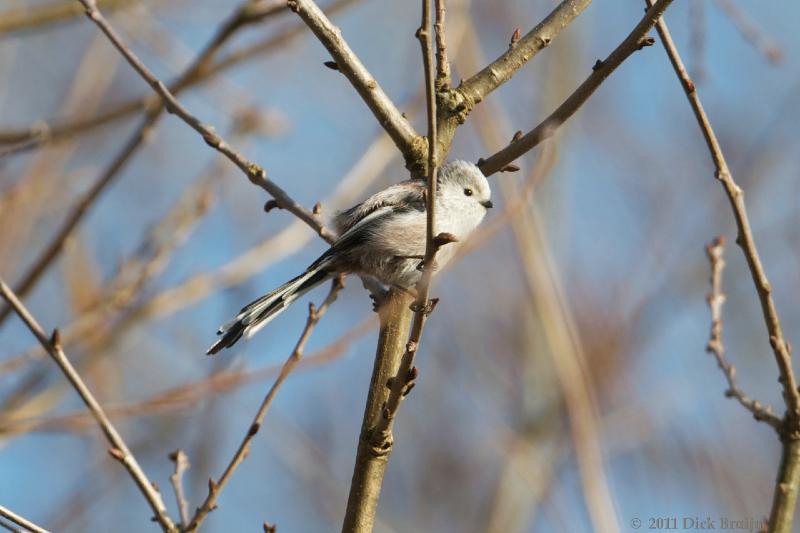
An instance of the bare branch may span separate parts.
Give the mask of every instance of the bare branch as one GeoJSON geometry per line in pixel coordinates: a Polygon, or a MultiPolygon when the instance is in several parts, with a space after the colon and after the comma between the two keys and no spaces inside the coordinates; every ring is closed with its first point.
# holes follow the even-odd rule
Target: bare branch
{"type": "Polygon", "coordinates": [[[251,182],[268,192],[278,203],[280,207],[289,211],[312,227],[318,234],[329,242],[333,240],[333,235],[319,220],[313,213],[296,202],[281,188],[268,178],[263,168],[247,159],[230,145],[209,126],[203,123],[180,103],[161,80],[152,73],[122,40],[97,8],[95,0],[79,0],[86,8],[86,14],[95,23],[139,74],[161,97],[168,112],[176,115],[201,135],[207,144],[227,157],[245,173],[251,182]]]}
{"type": "Polygon", "coordinates": [[[183,530],[187,533],[196,531],[208,514],[216,508],[216,501],[220,492],[226,485],[236,468],[243,462],[249,451],[251,441],[258,432],[265,416],[275,396],[283,383],[301,359],[306,345],[316,325],[337,297],[339,292],[344,286],[343,277],[337,277],[333,281],[329,292],[322,304],[317,309],[313,303],[309,303],[309,312],[305,327],[294,349],[282,367],[278,376],[259,407],[249,428],[239,447],[221,476],[217,480],[209,479],[209,492],[204,502],[196,511],[191,521],[183,530]]]}
{"type": "MultiPolygon", "coordinates": [[[[165,107],[159,105],[150,109],[141,125],[120,151],[109,166],[91,187],[83,194],[54,235],[15,288],[15,292],[21,297],[26,296],[61,253],[67,239],[83,219],[100,196],[118,176],[120,172],[143,144],[151,137],[152,130],[165,107]]],[[[203,50],[177,81],[175,85],[180,89],[187,87],[186,83],[205,69],[221,47],[239,28],[263,18],[274,12],[258,8],[258,4],[245,1],[218,30],[203,50]]],[[[9,316],[10,308],[5,306],[0,313],[0,325],[9,316]]]]}
{"type": "Polygon", "coordinates": [[[33,533],[49,533],[49,531],[41,527],[19,515],[0,505],[0,516],[3,517],[33,533]]]}
{"type": "Polygon", "coordinates": [[[724,394],[728,397],[735,398],[743,407],[752,413],[756,420],[765,422],[779,431],[782,425],[781,419],[774,414],[770,406],[764,406],[759,402],[748,397],[736,382],[736,368],[726,359],[724,344],[722,338],[723,325],[722,318],[722,308],[725,301],[725,295],[722,290],[722,275],[725,264],[723,256],[724,252],[725,242],[723,238],[719,237],[705,247],[711,268],[711,291],[707,297],[712,321],[710,337],[705,350],[714,356],[728,383],[728,388],[724,394]]]}
{"type": "MultiPolygon", "coordinates": [[[[431,0],[422,0],[422,23],[416,34],[422,50],[426,88],[428,139],[426,208],[427,214],[426,243],[422,274],[416,288],[417,296],[412,307],[415,311],[410,335],[395,375],[382,383],[375,381],[384,373],[390,372],[396,363],[391,347],[385,353],[380,347],[386,347],[383,328],[364,419],[342,531],[372,532],[386,465],[393,443],[392,429],[394,418],[401,402],[414,386],[418,371],[413,365],[427,316],[432,312],[437,300],[428,300],[431,277],[435,268],[435,256],[440,246],[453,242],[452,235],[435,235],[435,219],[436,177],[438,163],[437,136],[436,78],[432,41],[431,0]],[[385,402],[380,399],[384,396],[378,389],[383,385],[389,389],[385,402]]],[[[395,321],[394,327],[404,331],[408,320],[403,318],[404,310],[395,310],[389,314],[389,320],[395,321]]],[[[397,300],[390,297],[391,307],[396,307],[397,300]]]]}
{"type": "Polygon", "coordinates": [[[515,136],[509,145],[487,158],[479,161],[478,165],[485,175],[489,176],[503,169],[513,161],[547,139],[581,107],[604,81],[610,76],[612,72],[636,51],[652,43],[645,38],[647,34],[670,4],[672,0],[658,0],[645,14],[638,24],[622,42],[605,60],[597,62],[587,78],[563,103],[535,128],[521,137],[515,136]]]}
{"type": "MultiPolygon", "coordinates": [[[[725,190],[736,222],[738,233],[736,241],[743,251],[761,304],[763,317],[778,369],[786,410],[780,434],[782,443],[782,457],[775,486],[769,522],[769,532],[790,533],[792,527],[800,482],[800,397],[792,365],[791,348],[785,339],[772,295],[772,289],[765,272],[758,253],[744,202],[744,192],[734,180],[713,129],[701,103],[695,86],[688,74],[666,25],[662,18],[656,27],[667,55],[682,86],[703,135],[716,170],[715,175],[725,190]]],[[[649,6],[653,0],[646,0],[649,6]]]]}
{"type": "Polygon", "coordinates": [[[784,399],[786,403],[789,417],[796,421],[800,415],[800,395],[792,367],[790,349],[784,337],[779,318],[772,296],[772,288],[768,280],[756,247],[746,210],[743,191],[734,180],[718,141],[700,100],[694,84],[689,77],[678,52],[672,40],[665,22],[661,19],[656,27],[662,42],[691,106],[704,137],[716,170],[716,177],[722,185],[731,205],[738,229],[737,244],[741,247],[746,259],[761,303],[762,311],[770,342],[779,370],[784,399]]]}
{"type": "Polygon", "coordinates": [[[111,445],[109,453],[125,467],[144,496],[155,514],[155,518],[166,532],[174,531],[175,527],[167,512],[161,496],[151,483],[122,438],[68,359],[61,347],[60,336],[57,329],[50,338],[0,277],[0,294],[20,317],[50,355],[70,382],[96,420],[111,445]]]}
{"type": "Polygon", "coordinates": [[[189,523],[190,517],[188,509],[189,505],[184,492],[183,483],[183,475],[190,467],[188,457],[183,450],[179,449],[169,455],[169,457],[175,464],[175,468],[174,473],[169,477],[174,490],[181,520],[181,527],[189,523]]]}
{"type": "Polygon", "coordinates": [[[405,158],[407,163],[420,159],[424,146],[420,137],[354,53],[342,36],[339,28],[333,25],[328,18],[312,0],[289,0],[288,5],[303,20],[332,56],[340,72],[345,75],[365,102],[383,128],[385,129],[405,158]]]}
{"type": "Polygon", "coordinates": [[[451,81],[451,77],[450,66],[447,54],[445,25],[446,27],[446,0],[435,0],[436,16],[434,25],[436,38],[436,63],[437,67],[436,78],[436,87],[437,91],[449,89],[451,81]]]}
{"type": "Polygon", "coordinates": [[[488,65],[481,71],[462,83],[456,90],[462,100],[458,105],[467,113],[490,93],[506,82],[526,63],[544,48],[548,46],[554,37],[574,20],[584,10],[589,6],[592,0],[564,0],[542,21],[493,62],[488,65]]]}

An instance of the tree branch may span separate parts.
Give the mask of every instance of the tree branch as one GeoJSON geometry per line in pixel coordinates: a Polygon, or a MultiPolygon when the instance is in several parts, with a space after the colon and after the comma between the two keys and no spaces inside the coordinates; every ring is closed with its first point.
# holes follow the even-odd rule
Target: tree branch
{"type": "MultiPolygon", "coordinates": [[[[21,8],[13,8],[0,14],[0,36],[20,31],[38,29],[55,23],[64,22],[79,17],[84,10],[72,0],[63,0],[35,6],[27,5],[21,8]]],[[[107,9],[119,9],[133,3],[133,0],[98,0],[107,9]]]]}
{"type": "Polygon", "coordinates": [[[509,80],[523,66],[540,51],[549,45],[553,38],[567,26],[591,4],[591,0],[564,0],[543,20],[505,52],[481,71],[460,84],[456,91],[459,95],[460,104],[467,113],[490,93],[509,80]]]}
{"type": "Polygon", "coordinates": [[[209,513],[215,509],[218,496],[229,480],[236,468],[242,463],[249,452],[250,443],[258,432],[265,416],[274,398],[284,381],[300,361],[307,343],[316,325],[337,297],[339,292],[344,286],[342,277],[338,277],[333,280],[329,293],[318,309],[313,303],[309,303],[309,313],[305,327],[294,349],[282,367],[278,376],[259,407],[249,428],[240,445],[223,473],[217,480],[209,479],[209,492],[204,502],[196,511],[190,523],[185,527],[184,532],[189,533],[196,531],[209,513]]]}
{"type": "Polygon", "coordinates": [[[437,194],[438,143],[430,141],[437,139],[437,94],[432,41],[431,0],[422,0],[422,22],[416,34],[422,50],[426,88],[428,136],[426,210],[427,216],[425,253],[422,273],[416,288],[417,296],[412,308],[415,312],[410,335],[396,371],[392,374],[399,349],[391,350],[399,339],[388,335],[406,330],[407,314],[402,308],[396,309],[397,299],[388,313],[389,320],[397,323],[395,332],[390,326],[383,327],[364,418],[343,528],[344,532],[371,532],[386,466],[393,444],[393,422],[400,404],[414,386],[417,372],[414,362],[427,316],[431,313],[437,301],[428,299],[430,282],[435,266],[435,256],[440,247],[454,241],[436,233],[435,201],[437,194]],[[386,381],[378,382],[386,373],[393,376],[386,381]],[[388,395],[377,389],[389,387],[388,395]]]}
{"type": "Polygon", "coordinates": [[[623,41],[605,60],[597,62],[589,76],[563,103],[535,128],[521,137],[516,137],[504,148],[487,158],[480,160],[478,165],[487,177],[502,170],[513,161],[523,155],[548,138],[580,108],[603,82],[628,58],[636,51],[655,42],[646,38],[647,34],[670,4],[672,0],[660,0],[649,8],[642,19],[623,41]]]}
{"type": "Polygon", "coordinates": [[[450,66],[447,54],[445,25],[446,27],[446,4],[445,0],[435,0],[436,15],[435,22],[436,46],[436,63],[437,67],[436,78],[436,87],[437,91],[441,91],[449,89],[451,81],[451,75],[450,66]]]}
{"type": "MultiPolygon", "coordinates": [[[[792,365],[791,350],[784,336],[772,295],[772,290],[756,247],[745,205],[743,191],[734,180],[713,129],[701,103],[695,86],[685,68],[663,18],[656,27],[667,55],[682,86],[703,135],[716,170],[715,176],[722,185],[731,206],[738,230],[737,242],[744,254],[761,304],[762,314],[778,369],[786,410],[779,435],[782,442],[782,457],[775,486],[769,522],[769,532],[791,533],[800,482],[800,397],[792,365]]],[[[646,0],[649,6],[653,0],[646,0]]]]}
{"type": "MultiPolygon", "coordinates": [[[[65,242],[101,195],[115,179],[141,146],[151,137],[152,131],[158,119],[165,108],[161,104],[150,108],[142,124],[126,143],[109,166],[97,180],[80,198],[54,235],[15,288],[15,292],[21,297],[25,297],[33,288],[63,250],[65,242]]],[[[244,1],[220,27],[204,49],[175,82],[175,86],[180,90],[188,86],[188,82],[204,70],[225,42],[240,28],[261,20],[275,13],[275,8],[267,9],[263,3],[244,1]]],[[[6,306],[0,312],[0,325],[9,316],[10,308],[6,306]]]]}
{"type": "Polygon", "coordinates": [[[278,206],[290,212],[305,222],[327,241],[332,243],[334,235],[320,222],[317,216],[296,202],[281,188],[267,177],[265,170],[255,163],[250,161],[231,146],[209,126],[203,123],[183,106],[168,89],[165,84],[152,73],[122,40],[97,8],[95,0],[78,0],[85,6],[87,15],[102,31],[136,71],[161,97],[168,112],[176,115],[201,135],[207,144],[224,155],[241,169],[252,183],[267,191],[275,200],[278,206]]]}
{"type": "Polygon", "coordinates": [[[288,6],[303,20],[332,56],[340,72],[344,74],[365,102],[377,120],[387,132],[403,155],[408,166],[415,163],[423,157],[424,149],[423,140],[393,103],[342,37],[340,29],[334,25],[312,0],[288,0],[288,6]]]}
{"type": "Polygon", "coordinates": [[[41,527],[19,515],[0,505],[0,516],[1,516],[20,526],[25,528],[33,533],[50,533],[49,531],[41,527]]]}
{"type": "Polygon", "coordinates": [[[0,294],[20,317],[46,350],[70,382],[96,420],[111,446],[108,452],[126,468],[153,511],[157,520],[165,532],[175,531],[175,527],[167,512],[160,494],[153,486],[118,432],[68,359],[61,347],[58,330],[54,330],[53,335],[49,338],[38,323],[0,277],[0,294]]]}
{"type": "Polygon", "coordinates": [[[672,40],[665,22],[661,19],[656,27],[662,42],[691,106],[704,137],[716,170],[715,176],[722,185],[729,200],[738,229],[737,243],[744,253],[761,305],[764,320],[779,371],[788,418],[796,421],[800,415],[800,396],[791,363],[791,352],[782,330],[779,317],[772,296],[772,289],[765,272],[757,250],[744,201],[744,192],[734,180],[718,141],[700,100],[694,84],[689,77],[678,52],[672,40]]]}
{"type": "Polygon", "coordinates": [[[188,508],[188,502],[186,498],[183,486],[183,475],[189,469],[190,465],[187,454],[182,450],[178,449],[168,456],[175,464],[175,468],[174,472],[169,478],[174,490],[181,520],[180,527],[183,527],[189,523],[190,519],[188,508]]]}
{"type": "Polygon", "coordinates": [[[726,263],[723,257],[725,242],[723,238],[719,237],[705,247],[711,268],[711,292],[707,295],[707,300],[711,313],[712,322],[710,336],[705,350],[714,356],[728,383],[728,389],[724,392],[727,397],[735,398],[744,408],[751,412],[756,420],[765,422],[780,432],[782,420],[774,414],[770,406],[764,406],[759,402],[750,398],[741,390],[736,382],[736,368],[726,359],[722,333],[723,328],[722,315],[722,308],[725,301],[725,295],[722,290],[722,273],[726,263]]]}

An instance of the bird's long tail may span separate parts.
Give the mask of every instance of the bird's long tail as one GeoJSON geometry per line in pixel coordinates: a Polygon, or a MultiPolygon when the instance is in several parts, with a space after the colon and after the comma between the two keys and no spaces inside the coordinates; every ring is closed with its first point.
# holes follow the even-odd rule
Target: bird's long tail
{"type": "Polygon", "coordinates": [[[267,294],[245,306],[234,319],[222,325],[217,332],[222,337],[207,350],[207,355],[215,354],[224,348],[232,347],[240,338],[249,338],[267,324],[293,302],[304,294],[334,275],[334,271],[323,262],[313,266],[299,276],[289,281],[267,294]]]}

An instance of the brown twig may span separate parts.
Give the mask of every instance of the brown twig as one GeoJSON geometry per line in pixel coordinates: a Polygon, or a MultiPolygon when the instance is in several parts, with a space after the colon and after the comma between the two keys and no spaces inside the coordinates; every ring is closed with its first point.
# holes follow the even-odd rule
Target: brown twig
{"type": "Polygon", "coordinates": [[[157,78],[141,61],[124,42],[98,9],[95,0],[78,0],[85,6],[87,15],[100,29],[129,63],[140,75],[161,97],[167,111],[177,116],[201,135],[207,144],[224,155],[241,169],[253,184],[262,188],[274,198],[280,207],[290,212],[305,222],[321,236],[329,242],[333,241],[333,235],[319,220],[313,213],[293,200],[285,191],[267,177],[265,170],[255,163],[248,160],[238,151],[231,146],[209,126],[205,124],[192,114],[179,102],[162,81],[157,78]]]}
{"type": "Polygon", "coordinates": [[[446,0],[435,0],[436,15],[434,24],[436,39],[436,63],[437,67],[436,76],[436,85],[437,91],[441,91],[449,89],[451,81],[451,77],[450,66],[447,54],[445,26],[446,26],[446,0]]]}
{"type": "Polygon", "coordinates": [[[20,317],[50,355],[70,382],[93,415],[104,434],[111,445],[109,453],[125,467],[146,499],[154,513],[155,517],[166,533],[174,531],[175,527],[167,512],[160,494],[153,486],[118,432],[66,356],[61,347],[58,330],[55,330],[52,336],[48,337],[38,323],[0,277],[0,294],[20,317]]]}
{"type": "Polygon", "coordinates": [[[526,134],[517,138],[504,148],[487,158],[481,160],[478,165],[487,177],[502,170],[513,161],[523,155],[548,138],[578,110],[604,81],[628,58],[636,51],[654,42],[646,39],[647,34],[673,0],[660,0],[647,10],[644,16],[636,26],[605,60],[597,62],[591,73],[586,79],[562,104],[537,126],[526,134]]]}
{"type": "Polygon", "coordinates": [[[169,457],[175,464],[175,468],[174,472],[169,478],[174,490],[179,511],[181,522],[179,527],[183,527],[189,523],[190,519],[188,502],[186,498],[183,486],[183,475],[190,467],[190,463],[187,455],[183,450],[179,449],[169,455],[169,457]]]}
{"type": "Polygon", "coordinates": [[[460,84],[457,89],[459,104],[467,113],[490,93],[506,82],[526,63],[540,51],[549,45],[553,38],[567,26],[591,4],[591,0],[564,0],[543,20],[494,61],[488,65],[479,72],[460,84]]]}
{"type": "Polygon", "coordinates": [[[800,413],[800,396],[791,363],[791,354],[788,343],[785,339],[772,295],[772,289],[765,272],[756,247],[744,201],[744,192],[734,180],[718,141],[700,100],[694,84],[689,77],[664,21],[660,20],[656,27],[668,56],[685,92],[704,137],[716,170],[715,175],[724,188],[734,214],[738,230],[737,243],[742,249],[747,261],[761,304],[764,320],[779,370],[788,417],[796,421],[800,413]]]}
{"type": "Polygon", "coordinates": [[[49,531],[41,527],[21,516],[2,506],[0,506],[0,516],[1,516],[33,533],[49,533],[49,531]]]}
{"type": "Polygon", "coordinates": [[[706,347],[706,351],[714,356],[728,383],[728,389],[724,392],[727,397],[735,398],[744,408],[751,412],[756,420],[765,422],[777,430],[781,429],[782,421],[773,412],[770,406],[765,406],[759,402],[748,397],[736,382],[736,368],[727,360],[722,336],[723,325],[722,318],[722,308],[725,301],[725,295],[722,290],[722,275],[725,264],[724,255],[725,240],[720,236],[705,247],[711,268],[711,292],[707,295],[707,300],[711,313],[711,330],[709,340],[706,347]]]}
{"type": "Polygon", "coordinates": [[[265,416],[275,396],[283,383],[301,359],[306,345],[316,325],[337,297],[344,285],[342,277],[338,277],[333,280],[329,293],[318,308],[312,303],[309,304],[309,312],[305,327],[294,349],[282,367],[278,376],[259,407],[247,432],[240,445],[221,476],[217,480],[209,479],[209,489],[207,497],[203,503],[196,511],[191,521],[183,530],[188,533],[196,531],[208,514],[216,508],[216,501],[220,492],[225,486],[236,469],[243,461],[249,452],[250,444],[252,440],[258,432],[265,416]]]}
{"type": "MultiPolygon", "coordinates": [[[[686,95],[705,140],[715,168],[715,176],[723,187],[730,204],[736,222],[738,233],[736,241],[745,256],[760,302],[764,321],[778,370],[786,410],[779,433],[782,443],[782,457],[775,486],[769,524],[769,532],[790,533],[792,527],[800,482],[800,395],[792,366],[791,349],[784,336],[772,294],[772,289],[765,272],[758,253],[744,202],[744,192],[734,180],[713,129],[701,103],[695,86],[685,68],[665,22],[661,18],[656,27],[665,50],[686,95]]],[[[646,0],[649,6],[653,0],[646,0]]]]}
{"type": "Polygon", "coordinates": [[[336,63],[340,72],[347,78],[364,101],[380,124],[385,129],[405,158],[407,163],[418,161],[424,147],[422,139],[386,94],[374,78],[351,49],[342,36],[339,28],[334,26],[322,10],[311,0],[288,0],[287,4],[291,10],[298,14],[328,51],[336,63]]]}
{"type": "MultiPolygon", "coordinates": [[[[77,202],[66,219],[15,288],[15,292],[22,298],[31,290],[60,254],[67,239],[83,219],[100,196],[118,176],[120,172],[137,151],[151,136],[153,128],[165,107],[159,105],[150,108],[141,125],[120,151],[109,166],[77,202]]],[[[205,69],[206,65],[213,59],[220,48],[239,28],[262,19],[273,12],[256,9],[251,2],[245,1],[218,30],[203,50],[177,81],[175,85],[179,88],[185,87],[186,82],[205,69]]],[[[10,308],[6,307],[0,311],[0,325],[5,320],[10,312],[10,308]]]]}

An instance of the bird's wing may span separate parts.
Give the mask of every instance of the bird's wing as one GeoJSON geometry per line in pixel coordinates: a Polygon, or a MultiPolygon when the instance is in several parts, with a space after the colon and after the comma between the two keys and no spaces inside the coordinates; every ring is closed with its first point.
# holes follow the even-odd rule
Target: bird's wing
{"type": "Polygon", "coordinates": [[[391,186],[375,194],[363,202],[347,210],[338,213],[334,218],[334,223],[340,235],[340,238],[368,222],[373,221],[378,217],[397,211],[414,210],[425,211],[425,205],[424,192],[426,187],[423,181],[417,180],[410,180],[391,186]]]}

